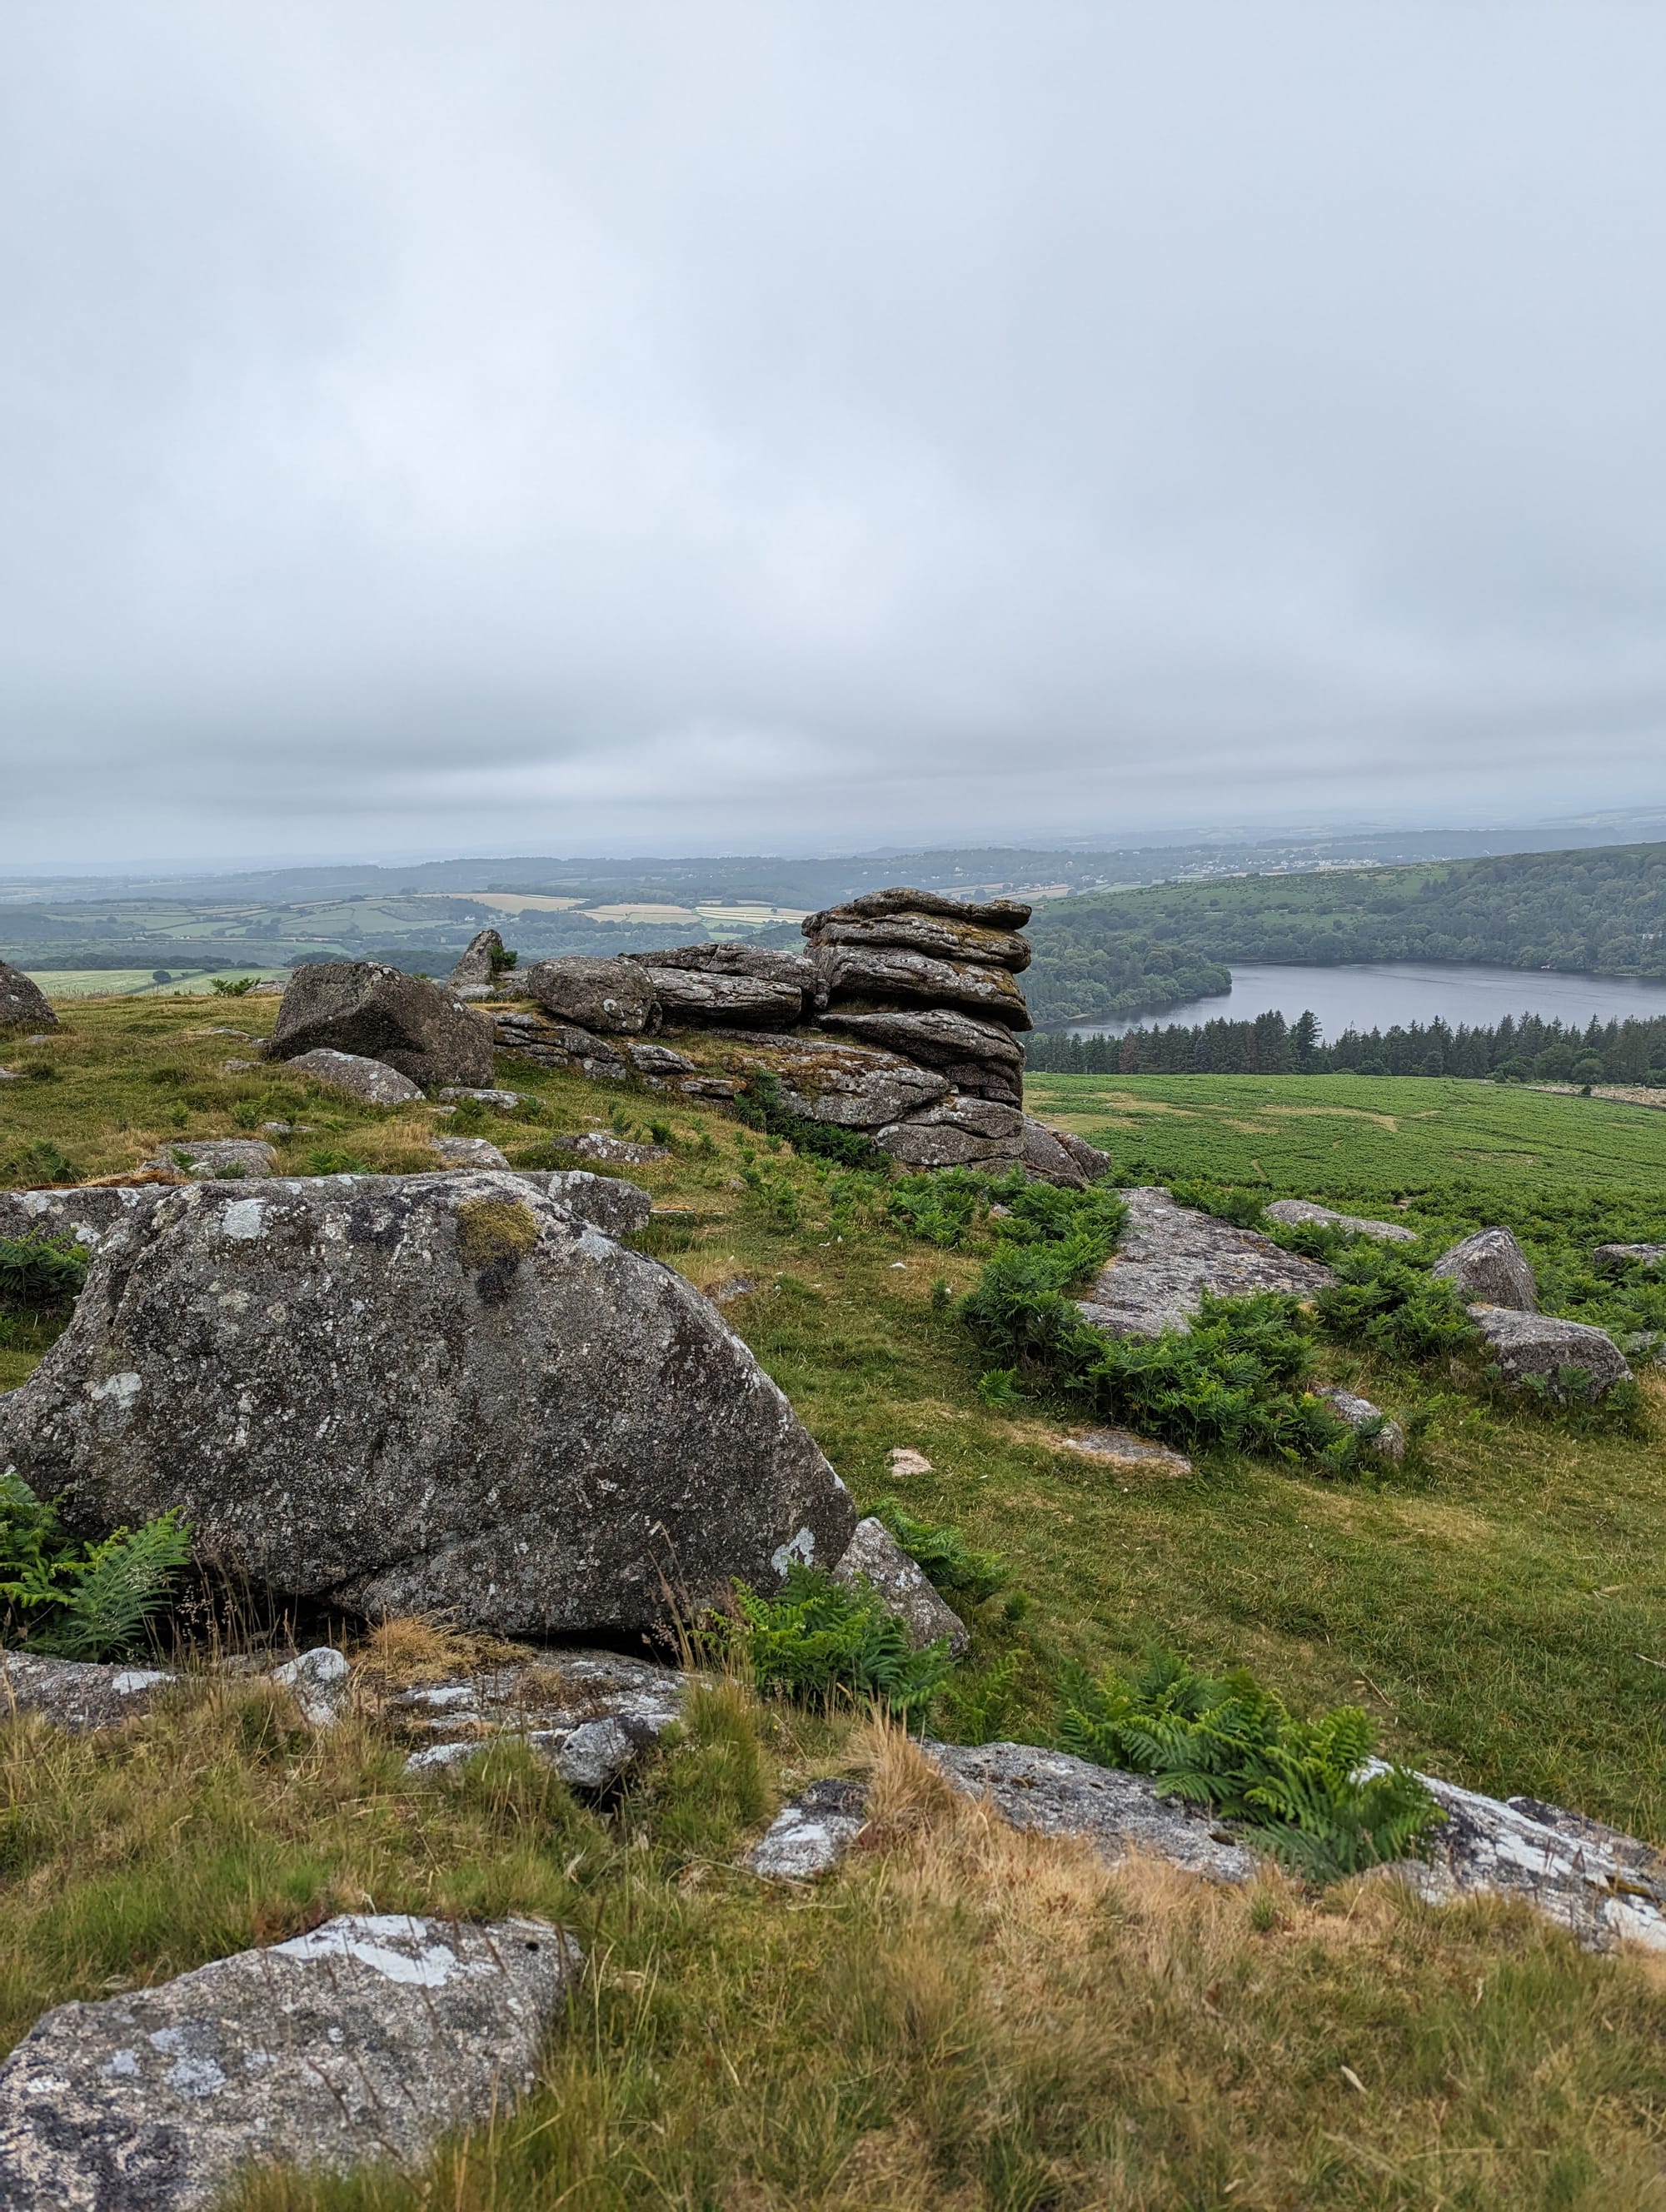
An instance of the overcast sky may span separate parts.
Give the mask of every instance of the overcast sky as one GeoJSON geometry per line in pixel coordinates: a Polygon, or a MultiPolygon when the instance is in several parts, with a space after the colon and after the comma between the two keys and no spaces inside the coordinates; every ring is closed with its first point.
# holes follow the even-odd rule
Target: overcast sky
{"type": "Polygon", "coordinates": [[[1666,9],[1639,3],[1110,0],[6,0],[0,40],[0,866],[211,856],[802,849],[1302,819],[1495,820],[1666,800],[1666,9]]]}

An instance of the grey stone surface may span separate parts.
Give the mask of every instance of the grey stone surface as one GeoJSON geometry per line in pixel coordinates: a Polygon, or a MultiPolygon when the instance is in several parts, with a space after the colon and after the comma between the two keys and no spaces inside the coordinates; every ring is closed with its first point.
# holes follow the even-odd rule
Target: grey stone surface
{"type": "Polygon", "coordinates": [[[1383,1242],[1415,1242],[1417,1232],[1403,1223],[1390,1223],[1342,1213],[1312,1200],[1280,1200],[1270,1202],[1263,1210],[1267,1218],[1288,1225],[1310,1222],[1331,1227],[1347,1234],[1365,1237],[1383,1242]]]}
{"type": "Polygon", "coordinates": [[[1116,1468],[1178,1478],[1190,1475],[1194,1472],[1192,1461],[1168,1447],[1116,1426],[1098,1429],[1062,1440],[1067,1448],[1116,1468]]]}
{"type": "Polygon", "coordinates": [[[408,1747],[407,1770],[420,1772],[452,1766],[506,1734],[523,1740],[572,1787],[596,1794],[609,1789],[679,1718],[691,1678],[674,1668],[616,1652],[563,1650],[401,1692],[386,1701],[383,1716],[408,1747]]]}
{"type": "Polygon", "coordinates": [[[624,1080],[631,1071],[620,1049],[590,1031],[544,1014],[517,1011],[498,1014],[493,1028],[497,1048],[539,1066],[575,1070],[595,1080],[624,1080]]]}
{"type": "Polygon", "coordinates": [[[1112,1334],[1155,1336],[1170,1328],[1185,1333],[1199,1310],[1202,1295],[1239,1296],[1270,1291],[1307,1297],[1335,1281],[1330,1269],[1284,1251],[1257,1231],[1240,1229],[1176,1203],[1165,1189],[1141,1187],[1122,1193],[1129,1213],[1116,1255],[1104,1270],[1079,1309],[1089,1323],[1112,1334]]]}
{"type": "Polygon", "coordinates": [[[152,1182],[145,1185],[44,1188],[19,1191],[0,1191],[0,1237],[70,1239],[94,1249],[112,1230],[150,1209],[168,1188],[164,1182],[152,1182]]]}
{"type": "Polygon", "coordinates": [[[631,1065],[638,1073],[647,1077],[666,1077],[694,1073],[695,1063],[687,1055],[664,1043],[629,1042],[625,1045],[624,1051],[631,1065]]]}
{"type": "Polygon", "coordinates": [[[1009,970],[971,963],[939,960],[922,953],[901,950],[831,944],[816,946],[815,957],[830,1006],[842,1000],[870,1001],[881,1007],[888,1004],[940,1006],[964,1010],[1022,1031],[1033,1026],[1023,994],[1009,970]]]}
{"type": "Polygon", "coordinates": [[[444,987],[375,962],[307,964],[295,970],[283,994],[268,1049],[270,1058],[289,1060],[322,1048],[383,1061],[422,1087],[490,1085],[492,1075],[491,1030],[444,987]]]}
{"type": "Polygon", "coordinates": [[[0,1651],[0,1721],[16,1714],[37,1714],[73,1734],[120,1724],[149,1710],[156,1692],[177,1679],[172,1670],[143,1665],[79,1662],[15,1650],[0,1651]]]}
{"type": "Polygon", "coordinates": [[[860,917],[842,909],[830,909],[816,917],[816,927],[806,932],[812,946],[836,945],[916,951],[942,960],[976,963],[1021,972],[1031,964],[1031,951],[1028,940],[1016,931],[995,928],[915,910],[872,917],[860,917]]]}
{"type": "Polygon", "coordinates": [[[214,2203],[243,2169],[289,2159],[304,2168],[334,2172],[381,2160],[414,2166],[450,2128],[483,2119],[532,2083],[541,2040],[581,1963],[573,1939],[546,1922],[512,1919],[483,1925],[394,1916],[345,1915],[273,1948],[238,1953],[164,1984],[94,2003],[65,2003],[42,2016],[0,2070],[0,2203],[26,2212],[196,2212],[214,2203]]]}
{"type": "Polygon", "coordinates": [[[945,1069],[985,1063],[1021,1073],[1024,1048],[1007,1025],[962,1013],[949,1006],[919,1010],[859,1011],[831,1007],[817,1019],[819,1027],[898,1054],[919,1065],[945,1069]]]}
{"type": "Polygon", "coordinates": [[[1608,1243],[1596,1247],[1592,1255],[1593,1265],[1599,1272],[1610,1273],[1622,1272],[1628,1265],[1634,1264],[1653,1268],[1666,1261],[1666,1244],[1645,1243],[1608,1243]]]}
{"type": "Polygon", "coordinates": [[[614,1238],[636,1234],[647,1224],[654,1207],[650,1194],[622,1178],[578,1170],[552,1171],[514,1170],[518,1179],[614,1238]]]}
{"type": "Polygon", "coordinates": [[[164,1146],[143,1164],[146,1170],[185,1176],[191,1180],[270,1176],[277,1166],[277,1156],[272,1146],[261,1139],[183,1139],[164,1146]]]}
{"type": "Polygon", "coordinates": [[[307,1723],[317,1728],[332,1728],[342,1717],[350,1694],[351,1670],[345,1655],[335,1647],[320,1644],[273,1668],[270,1679],[293,1694],[307,1723]]]}
{"type": "Polygon", "coordinates": [[[514,1112],[520,1103],[522,1097],[530,1095],[496,1087],[477,1088],[448,1085],[441,1087],[438,1095],[441,1102],[453,1103],[472,1100],[503,1112],[514,1112]]]}
{"type": "Polygon", "coordinates": [[[780,1812],[763,1837],[747,1855],[743,1863],[754,1874],[769,1880],[812,1880],[833,1869],[866,1826],[866,1792],[859,1783],[831,1778],[813,1783],[780,1812]]]}
{"type": "Polygon", "coordinates": [[[1048,1834],[1081,1836],[1112,1861],[1139,1850],[1213,1880],[1235,1883],[1250,1881],[1261,1862],[1248,1848],[1225,1833],[1213,1816],[1175,1797],[1160,1795],[1151,1778],[1102,1768],[1065,1753],[1010,1742],[965,1747],[927,1741],[921,1748],[956,1786],[972,1796],[987,1797],[1012,1826],[1048,1834]]]}
{"type": "Polygon", "coordinates": [[[44,1497],[62,1493],[71,1524],[94,1531],[181,1507],[200,1550],[281,1591],[317,1596],[371,1617],[429,1611],[507,1635],[643,1629],[718,1597],[737,1574],[767,1588],[794,1557],[827,1565],[843,1556],[856,1520],[848,1494],[781,1395],[708,1301],[674,1272],[625,1249],[513,1175],[439,1175],[184,1187],[104,1242],[70,1326],[27,1382],[0,1400],[0,1457],[44,1497]]]}
{"type": "Polygon", "coordinates": [[[501,963],[507,950],[498,929],[488,927],[475,933],[451,972],[448,981],[452,988],[492,986],[498,981],[499,967],[494,964],[494,954],[501,963]]]}
{"type": "Polygon", "coordinates": [[[882,917],[907,913],[940,916],[948,920],[1000,930],[1020,930],[1030,919],[1032,909],[1028,903],[1007,899],[978,902],[959,900],[940,892],[897,886],[863,894],[836,907],[806,916],[802,927],[806,935],[812,935],[830,920],[882,917]]]}
{"type": "Polygon", "coordinates": [[[803,1018],[805,991],[797,981],[748,975],[654,965],[644,965],[641,972],[653,987],[664,1026],[672,1030],[705,1024],[789,1028],[803,1018]]]}
{"type": "Polygon", "coordinates": [[[592,1130],[575,1136],[562,1136],[550,1140],[557,1148],[606,1163],[619,1164],[649,1164],[670,1158],[670,1148],[658,1144],[639,1142],[621,1138],[610,1132],[592,1130]]]}
{"type": "Polygon", "coordinates": [[[319,1048],[295,1054],[288,1063],[291,1070],[320,1085],[373,1104],[395,1106],[422,1099],[422,1087],[400,1070],[381,1060],[329,1048],[319,1048]]]}
{"type": "Polygon", "coordinates": [[[508,1160],[498,1147],[484,1139],[464,1136],[440,1135],[430,1139],[431,1147],[443,1164],[449,1167],[510,1171],[508,1160]]]}
{"type": "Polygon", "coordinates": [[[1327,1388],[1315,1393],[1347,1426],[1358,1432],[1378,1420],[1383,1424],[1374,1435],[1364,1439],[1367,1448],[1397,1463],[1405,1458],[1406,1437],[1402,1425],[1384,1415],[1371,1401],[1340,1388],[1327,1388]]]}
{"type": "Polygon", "coordinates": [[[1532,1377],[1541,1377],[1554,1395],[1562,1395],[1559,1377],[1561,1369],[1579,1367],[1589,1376],[1589,1395],[1600,1397],[1616,1383],[1632,1379],[1631,1367],[1613,1340],[1601,1329],[1569,1320],[1493,1304],[1475,1304],[1468,1308],[1505,1381],[1519,1384],[1532,1377]]]}
{"type": "Polygon", "coordinates": [[[1113,1164],[1110,1155],[1073,1132],[1055,1128],[1051,1133],[1068,1153],[1090,1183],[1098,1181],[1110,1172],[1113,1164]]]}
{"type": "Polygon", "coordinates": [[[875,1132],[874,1141],[905,1167],[913,1170],[962,1165],[1000,1167],[1018,1163],[1024,1149],[1024,1117],[1018,1109],[1000,1102],[952,1094],[875,1132]]]}
{"type": "Polygon", "coordinates": [[[1022,1127],[1023,1164],[1029,1176],[1066,1188],[1085,1188],[1092,1179],[1087,1175],[1056,1132],[1033,1116],[1025,1115],[1022,1127]]]}
{"type": "MultiPolygon", "coordinates": [[[[0,1030],[24,1028],[33,1031],[48,1031],[59,1027],[58,1018],[43,993],[27,974],[0,959],[0,1030]]],[[[31,1042],[40,1041],[32,1037],[24,1041],[31,1042]]]]}
{"type": "Polygon", "coordinates": [[[638,1035],[659,1027],[659,1008],[652,982],[644,969],[625,959],[593,958],[576,956],[538,961],[520,976],[520,988],[557,1019],[599,1035],[638,1035]]]}
{"type": "Polygon", "coordinates": [[[857,1522],[848,1547],[833,1571],[836,1580],[853,1588],[861,1579],[870,1583],[891,1613],[904,1622],[915,1649],[945,1638],[953,1656],[958,1657],[969,1648],[970,1638],[964,1622],[942,1598],[918,1564],[902,1549],[882,1522],[870,1516],[857,1522]]]}
{"type": "Polygon", "coordinates": [[[1451,1280],[1468,1298],[1530,1314],[1539,1310],[1533,1267],[1510,1231],[1499,1226],[1480,1231],[1450,1248],[1432,1266],[1432,1274],[1451,1280]]]}

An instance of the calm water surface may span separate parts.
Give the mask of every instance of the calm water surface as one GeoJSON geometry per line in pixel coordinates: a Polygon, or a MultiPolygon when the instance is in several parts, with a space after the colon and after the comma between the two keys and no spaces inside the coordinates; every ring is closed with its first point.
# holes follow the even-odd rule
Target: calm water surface
{"type": "Polygon", "coordinates": [[[1077,1033],[1119,1035],[1137,1025],[1177,1024],[1190,1025],[1217,1018],[1243,1020],[1275,1009],[1292,1021],[1308,1008],[1316,1013],[1326,1040],[1335,1040],[1350,1026],[1365,1031],[1442,1017],[1451,1025],[1490,1025],[1526,1012],[1582,1025],[1592,1019],[1666,1017],[1666,982],[1477,965],[1393,963],[1321,966],[1235,964],[1231,990],[1150,1017],[1069,1025],[1077,1033]]]}

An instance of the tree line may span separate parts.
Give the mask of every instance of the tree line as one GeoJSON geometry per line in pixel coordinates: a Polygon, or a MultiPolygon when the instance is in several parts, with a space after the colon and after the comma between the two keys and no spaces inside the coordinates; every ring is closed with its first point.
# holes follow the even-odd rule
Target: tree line
{"type": "Polygon", "coordinates": [[[1026,1066],[1031,1073],[1102,1074],[1163,1073],[1354,1073],[1629,1085],[1666,1085],[1666,1017],[1567,1024],[1528,1013],[1490,1025],[1450,1025],[1442,1019],[1363,1031],[1351,1027],[1330,1044],[1323,1042],[1318,1018],[1309,1010],[1291,1024],[1277,1011],[1238,1022],[1222,1018],[1195,1025],[1140,1026],[1120,1036],[1037,1032],[1025,1039],[1026,1066]]]}

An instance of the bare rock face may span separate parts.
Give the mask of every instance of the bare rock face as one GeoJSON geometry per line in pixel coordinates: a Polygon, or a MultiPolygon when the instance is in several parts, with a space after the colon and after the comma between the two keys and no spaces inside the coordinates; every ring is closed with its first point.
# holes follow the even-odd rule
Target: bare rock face
{"type": "Polygon", "coordinates": [[[1025,1115],[1023,1121],[1023,1163],[1030,1176],[1067,1188],[1085,1188],[1095,1178],[1085,1172],[1063,1141],[1061,1133],[1032,1116],[1025,1115]]]}
{"type": "Polygon", "coordinates": [[[278,1591],[319,1597],[366,1616],[444,1612],[460,1626],[518,1636],[649,1629],[725,1593],[733,1576],[772,1588],[793,1558],[829,1565],[844,1555],[856,1519],[847,1492],[781,1394],[705,1297],[666,1267],[629,1252],[514,1175],[436,1175],[178,1187],[104,1239],[70,1326],[27,1382],[0,1400],[0,1458],[80,1528],[100,1531],[181,1507],[199,1548],[278,1591]]]}
{"type": "Polygon", "coordinates": [[[497,1015],[493,1028],[497,1048],[539,1066],[572,1069],[593,1080],[624,1080],[631,1071],[623,1053],[651,1048],[627,1043],[623,1051],[584,1028],[517,1009],[497,1015]]]}
{"type": "Polygon", "coordinates": [[[902,1550],[882,1521],[869,1516],[858,1522],[846,1553],[833,1571],[835,1578],[849,1587],[864,1579],[874,1589],[888,1611],[904,1622],[915,1649],[946,1638],[952,1656],[960,1657],[970,1646],[970,1635],[963,1621],[945,1601],[915,1561],[902,1550]]]}
{"type": "Polygon", "coordinates": [[[1187,1333],[1206,1291],[1217,1296],[1245,1296],[1267,1291],[1307,1297],[1335,1281],[1330,1269],[1286,1252],[1258,1232],[1235,1227],[1177,1204],[1164,1188],[1137,1188],[1123,1192],[1128,1218],[1116,1255],[1104,1270],[1079,1309],[1088,1323],[1114,1335],[1158,1336],[1167,1328],[1187,1333]]]}
{"type": "Polygon", "coordinates": [[[1008,968],[939,959],[918,951],[825,943],[816,947],[815,958],[830,1005],[843,1000],[867,1001],[879,1006],[896,1002],[945,1006],[1000,1022],[1012,1030],[1025,1030],[1033,1026],[1022,992],[1008,968]]]}
{"type": "Polygon", "coordinates": [[[988,927],[916,911],[864,919],[836,908],[814,917],[814,927],[805,925],[812,945],[897,949],[920,952],[940,960],[976,962],[1020,972],[1029,966],[1031,954],[1028,941],[1014,931],[988,927]]]}
{"type": "Polygon", "coordinates": [[[71,1241],[94,1250],[112,1231],[130,1220],[137,1213],[149,1212],[164,1187],[155,1182],[148,1186],[59,1188],[0,1192],[0,1237],[71,1241]]]}
{"type": "Polygon", "coordinates": [[[149,1710],[156,1692],[178,1679],[171,1670],[115,1663],[80,1662],[16,1650],[0,1651],[0,1717],[16,1713],[36,1713],[72,1734],[121,1724],[149,1710]]]}
{"type": "Polygon", "coordinates": [[[1539,1378],[1557,1398],[1571,1395],[1562,1371],[1572,1369],[1582,1370],[1586,1380],[1581,1395],[1594,1398],[1602,1395],[1617,1382],[1632,1380],[1632,1370],[1622,1352],[1605,1331],[1583,1323],[1501,1305],[1475,1303],[1467,1310],[1492,1351],[1493,1360],[1506,1381],[1519,1384],[1539,1378]]]}
{"type": "Polygon", "coordinates": [[[978,1018],[945,1006],[923,1010],[857,1011],[833,1008],[818,1017],[818,1026],[900,1055],[921,1066],[936,1069],[957,1088],[970,1095],[993,1097],[1014,1105],[1022,1103],[1023,1048],[1006,1024],[978,1018]]]}
{"type": "Polygon", "coordinates": [[[921,1109],[907,1119],[879,1129],[873,1140],[904,1166],[914,1170],[963,1165],[1000,1166],[1016,1162],[1023,1155],[1024,1117],[1019,1109],[995,1101],[956,1096],[921,1109]]]}
{"type": "Polygon", "coordinates": [[[1483,1229],[1450,1248],[1432,1265],[1432,1274],[1452,1280],[1466,1297],[1533,1315],[1538,1311],[1535,1281],[1530,1263],[1511,1232],[1501,1227],[1483,1229]]]}
{"type": "Polygon", "coordinates": [[[508,953],[502,937],[496,928],[488,927],[477,932],[452,970],[448,981],[453,988],[490,987],[496,983],[508,953]]]}
{"type": "Polygon", "coordinates": [[[453,994],[436,984],[376,962],[314,963],[295,969],[284,992],[269,1049],[270,1058],[289,1060],[322,1047],[384,1062],[421,1087],[489,1085],[493,1075],[490,1032],[453,994]]]}
{"type": "Polygon", "coordinates": [[[793,1114],[850,1128],[873,1130],[948,1097],[952,1085],[943,1074],[915,1066],[901,1055],[820,1037],[769,1039],[740,1048],[729,1055],[728,1065],[743,1077],[767,1074],[781,1084],[783,1104],[793,1114]]]}
{"type": "Polygon", "coordinates": [[[599,1035],[639,1035],[659,1028],[659,1007],[652,981],[643,969],[629,960],[574,957],[541,960],[525,972],[521,986],[526,994],[559,1020],[599,1035]]]}
{"type": "Polygon", "coordinates": [[[615,1239],[633,1235],[646,1226],[653,1211],[650,1194],[640,1187],[620,1178],[580,1170],[547,1171],[515,1170],[516,1178],[615,1239]]]}
{"type": "Polygon", "coordinates": [[[819,978],[812,963],[800,953],[739,944],[711,943],[623,956],[643,968],[651,979],[667,1026],[720,1024],[767,1029],[793,1026],[815,1006],[819,978]]]}
{"type": "Polygon", "coordinates": [[[170,1982],[94,2003],[70,2002],[46,2014],[0,2069],[0,2203],[35,2212],[197,2212],[218,2202],[242,2168],[289,2160],[317,2172],[379,2161],[415,2166],[448,2130],[480,2120],[533,2081],[540,2043],[580,1966],[578,1948],[565,1932],[543,1921],[513,1919],[482,1925],[387,1915],[344,1915],[288,1942],[222,1959],[170,1982]]]}
{"type": "Polygon", "coordinates": [[[288,1063],[292,1070],[322,1085],[375,1105],[394,1106],[422,1099],[421,1085],[385,1061],[329,1048],[319,1048],[294,1055],[288,1063]]]}
{"type": "Polygon", "coordinates": [[[51,1030],[59,1026],[58,1018],[43,993],[29,976],[7,962],[0,961],[0,1030],[21,1028],[33,1031],[51,1030]]]}
{"type": "Polygon", "coordinates": [[[198,1180],[270,1176],[278,1162],[273,1147],[259,1139],[185,1139],[163,1147],[145,1164],[147,1168],[198,1180]]]}
{"type": "Polygon", "coordinates": [[[1383,1242],[1415,1242],[1417,1232],[1404,1224],[1392,1224],[1342,1213],[1311,1200],[1282,1200],[1271,1202],[1262,1210],[1268,1218],[1289,1226],[1308,1222],[1332,1227],[1347,1234],[1365,1237],[1383,1242]]]}
{"type": "Polygon", "coordinates": [[[908,887],[891,887],[857,896],[837,907],[807,916],[802,926],[806,935],[814,935],[828,923],[850,918],[881,918],[903,914],[920,914],[1001,931],[1018,931],[1029,921],[1032,909],[1028,903],[1002,898],[982,902],[958,900],[942,893],[908,887]]]}

